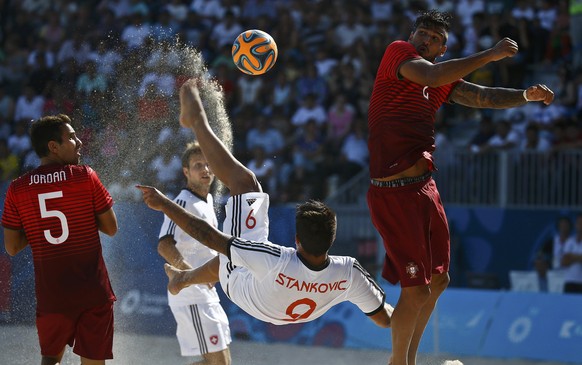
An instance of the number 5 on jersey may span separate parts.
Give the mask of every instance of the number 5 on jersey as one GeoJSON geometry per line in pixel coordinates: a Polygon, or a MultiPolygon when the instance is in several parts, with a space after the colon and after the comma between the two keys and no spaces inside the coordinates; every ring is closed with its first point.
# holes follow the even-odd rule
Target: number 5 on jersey
{"type": "Polygon", "coordinates": [[[51,233],[50,230],[44,230],[44,234],[45,238],[49,243],[54,244],[60,244],[66,241],[69,235],[69,230],[67,221],[66,217],[62,211],[56,210],[48,210],[46,206],[46,201],[50,199],[60,198],[64,197],[62,191],[55,192],[39,194],[38,197],[41,218],[49,218],[53,217],[58,218],[61,224],[62,232],[61,236],[55,238],[51,233]]]}

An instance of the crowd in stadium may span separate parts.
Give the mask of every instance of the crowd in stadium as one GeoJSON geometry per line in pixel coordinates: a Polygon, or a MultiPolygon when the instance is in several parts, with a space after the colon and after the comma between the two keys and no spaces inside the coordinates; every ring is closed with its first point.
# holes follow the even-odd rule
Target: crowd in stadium
{"type": "Polygon", "coordinates": [[[582,73],[574,61],[581,50],[573,46],[570,30],[573,16],[566,0],[397,0],[130,0],[50,1],[25,0],[0,3],[0,159],[1,181],[9,181],[38,163],[27,134],[29,122],[47,114],[65,113],[71,115],[83,144],[83,161],[94,166],[116,199],[139,199],[139,192],[130,187],[136,182],[155,184],[172,195],[184,184],[179,156],[191,134],[177,126],[177,89],[188,76],[181,73],[175,51],[176,44],[194,47],[203,54],[211,74],[221,85],[233,128],[233,153],[256,173],[276,204],[312,197],[323,198],[329,193],[330,181],[341,184],[367,167],[367,108],[376,71],[387,44],[398,39],[407,39],[416,14],[423,9],[436,8],[456,15],[444,58],[461,57],[492,46],[504,36],[516,40],[520,48],[518,56],[486,66],[467,79],[485,85],[523,88],[533,76],[549,79],[557,101],[547,108],[538,102],[497,115],[486,109],[476,113],[451,104],[440,110],[437,123],[437,142],[480,152],[502,148],[545,151],[567,148],[582,148],[582,73]],[[246,29],[261,29],[272,35],[278,45],[278,59],[275,67],[263,76],[248,76],[237,70],[231,58],[231,46],[236,36],[246,29]],[[472,138],[459,138],[455,132],[458,125],[480,125],[472,138]]]}

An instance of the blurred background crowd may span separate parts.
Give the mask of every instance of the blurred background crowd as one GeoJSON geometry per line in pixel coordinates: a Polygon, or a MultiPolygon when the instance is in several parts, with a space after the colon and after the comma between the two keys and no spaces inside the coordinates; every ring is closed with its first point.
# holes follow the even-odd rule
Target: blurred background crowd
{"type": "Polygon", "coordinates": [[[505,36],[517,40],[521,52],[515,57],[485,66],[466,79],[480,84],[522,88],[537,83],[547,83],[555,92],[557,102],[547,107],[539,103],[498,113],[447,105],[440,110],[437,123],[437,148],[462,148],[476,154],[498,149],[552,153],[558,150],[582,148],[582,62],[580,41],[582,21],[582,5],[577,7],[564,0],[147,0],[32,0],[0,1],[0,178],[4,183],[39,164],[27,134],[29,122],[47,114],[64,113],[71,115],[83,143],[83,161],[94,166],[116,200],[140,200],[134,182],[154,184],[172,196],[183,186],[180,155],[191,133],[177,126],[177,90],[188,75],[180,71],[176,44],[197,48],[204,56],[210,72],[223,88],[226,106],[233,125],[235,155],[256,173],[275,204],[297,201],[310,197],[325,198],[356,174],[367,170],[367,110],[376,70],[387,45],[394,40],[407,39],[418,11],[434,8],[455,14],[444,59],[465,56],[492,46],[505,36]],[[280,52],[274,68],[263,76],[248,76],[237,70],[231,59],[232,42],[245,29],[262,29],[273,36],[280,52]]]}

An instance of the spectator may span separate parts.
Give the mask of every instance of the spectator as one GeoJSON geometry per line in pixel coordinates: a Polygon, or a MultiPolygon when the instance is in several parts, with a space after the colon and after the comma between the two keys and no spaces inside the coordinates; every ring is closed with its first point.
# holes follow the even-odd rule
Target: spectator
{"type": "Polygon", "coordinates": [[[267,117],[263,115],[259,115],[256,120],[256,126],[249,130],[246,137],[246,148],[248,151],[252,151],[257,147],[262,147],[264,154],[268,157],[276,157],[281,154],[285,146],[283,135],[276,129],[271,126],[267,117]]]}
{"type": "Polygon", "coordinates": [[[324,107],[317,102],[317,96],[311,93],[306,95],[304,100],[302,100],[302,105],[293,115],[291,119],[292,124],[296,127],[300,127],[305,125],[310,121],[314,121],[319,129],[324,129],[323,127],[327,121],[327,114],[324,107]]]}
{"type": "Polygon", "coordinates": [[[256,176],[261,185],[266,188],[265,192],[274,197],[278,196],[277,192],[276,167],[273,159],[267,156],[263,147],[259,145],[257,145],[251,149],[252,153],[252,158],[247,164],[247,166],[256,176]]]}
{"type": "Polygon", "coordinates": [[[361,119],[357,119],[350,128],[350,132],[346,137],[341,146],[340,163],[339,169],[340,171],[340,182],[345,183],[346,182],[368,166],[369,155],[367,141],[367,124],[361,119]]]}
{"type": "Polygon", "coordinates": [[[65,30],[62,26],[60,20],[60,14],[56,11],[50,11],[46,16],[47,21],[40,27],[39,34],[40,38],[46,42],[48,49],[56,49],[61,43],[65,36],[65,30]]]}
{"type": "Polygon", "coordinates": [[[2,81],[6,83],[10,87],[15,88],[16,92],[20,92],[20,84],[26,81],[27,76],[26,69],[27,57],[28,57],[26,49],[21,46],[21,39],[17,32],[13,34],[7,35],[4,45],[4,50],[5,58],[1,61],[5,69],[2,81]]]}
{"type": "Polygon", "coordinates": [[[48,89],[52,86],[55,74],[54,69],[48,66],[45,53],[36,53],[36,59],[35,64],[29,73],[27,83],[34,88],[36,93],[40,95],[46,95],[48,89]]]}
{"type": "Polygon", "coordinates": [[[45,100],[43,96],[39,95],[34,88],[30,85],[25,85],[23,92],[17,99],[15,110],[14,118],[15,122],[19,122],[24,121],[29,122],[41,118],[44,104],[45,100]]]}
{"type": "Polygon", "coordinates": [[[188,15],[188,7],[183,0],[171,0],[170,4],[165,5],[164,10],[168,12],[171,18],[171,23],[175,26],[184,22],[188,15]]]}
{"type": "Polygon", "coordinates": [[[456,11],[457,15],[460,20],[462,25],[466,28],[471,27],[473,19],[473,14],[479,12],[483,12],[485,9],[484,0],[459,0],[456,7],[456,11]]]}
{"type": "Polygon", "coordinates": [[[144,45],[146,39],[149,35],[150,31],[150,27],[145,18],[141,13],[137,12],[130,15],[131,23],[125,26],[122,31],[121,35],[121,39],[126,45],[129,51],[135,50],[139,48],[144,45]]]}
{"type": "Polygon", "coordinates": [[[170,14],[167,9],[163,9],[155,15],[156,21],[152,25],[150,31],[150,35],[158,42],[170,42],[174,40],[178,30],[177,26],[172,24],[172,19],[170,14]]]}
{"type": "Polygon", "coordinates": [[[477,132],[471,139],[469,143],[469,148],[473,153],[481,152],[486,147],[488,142],[495,134],[495,125],[490,117],[483,117],[480,122],[479,127],[477,132]]]}
{"type": "Polygon", "coordinates": [[[97,73],[104,76],[107,82],[113,82],[112,78],[118,67],[118,65],[122,59],[120,52],[118,52],[112,40],[108,38],[98,41],[96,52],[92,53],[91,59],[95,64],[97,73]]]}
{"type": "Polygon", "coordinates": [[[482,149],[487,151],[494,150],[510,150],[515,148],[519,146],[519,142],[520,138],[516,132],[512,130],[511,125],[507,120],[502,120],[497,122],[495,134],[491,137],[487,143],[482,149]]]}
{"type": "Polygon", "coordinates": [[[373,22],[386,22],[390,21],[393,15],[393,9],[394,5],[392,1],[386,0],[372,0],[370,6],[370,12],[373,22]]]}
{"type": "Polygon", "coordinates": [[[562,266],[566,268],[564,291],[566,293],[575,293],[582,294],[582,213],[579,213],[576,218],[575,223],[575,232],[574,236],[570,237],[565,244],[563,252],[562,261],[561,259],[562,266]]]}
{"type": "Polygon", "coordinates": [[[241,16],[242,20],[250,24],[255,23],[260,18],[266,18],[270,20],[275,20],[277,17],[277,9],[270,0],[247,0],[243,8],[241,16]]]}
{"type": "Polygon", "coordinates": [[[294,92],[292,83],[290,83],[287,76],[285,72],[278,72],[275,78],[275,82],[272,88],[271,94],[272,96],[271,104],[274,109],[279,109],[283,111],[285,115],[289,115],[291,109],[294,104],[295,99],[294,96],[294,92]]]}
{"type": "Polygon", "coordinates": [[[86,41],[84,33],[79,31],[76,31],[71,34],[71,38],[68,38],[62,43],[57,55],[57,64],[60,65],[67,63],[67,61],[71,59],[74,60],[77,66],[83,65],[85,62],[91,58],[92,50],[90,44],[86,41]]]}
{"type": "Polygon", "coordinates": [[[131,6],[130,4],[130,0],[102,0],[96,8],[101,11],[106,10],[112,11],[116,18],[120,21],[126,19],[130,14],[130,10],[131,6]]]}
{"type": "Polygon", "coordinates": [[[26,154],[31,148],[31,142],[30,137],[27,132],[27,128],[30,123],[24,122],[18,122],[14,124],[14,132],[8,139],[8,147],[12,153],[16,154],[20,158],[26,154]]]}
{"type": "Polygon", "coordinates": [[[551,143],[547,139],[540,135],[540,129],[538,125],[534,123],[530,123],[526,129],[525,135],[525,139],[521,142],[519,147],[521,151],[542,152],[548,152],[551,148],[551,143]]]}
{"type": "Polygon", "coordinates": [[[10,181],[14,179],[19,176],[20,170],[19,168],[20,164],[20,160],[18,156],[9,148],[6,140],[0,138],[0,176],[3,181],[10,181]]]}
{"type": "Polygon", "coordinates": [[[327,97],[327,83],[322,77],[318,75],[316,64],[311,62],[306,65],[305,73],[297,78],[295,82],[295,95],[297,103],[299,104],[310,95],[314,96],[318,104],[323,105],[325,104],[327,97]]]}
{"type": "MultiPolygon", "coordinates": [[[[210,28],[206,23],[202,21],[200,14],[195,11],[190,10],[187,15],[186,20],[182,23],[181,32],[183,34],[183,38],[186,43],[198,46],[201,50],[204,55],[207,55],[206,50],[207,46],[208,48],[207,40],[210,28]]],[[[210,59],[209,57],[204,59],[210,59]]]]}
{"type": "Polygon", "coordinates": [[[224,18],[219,23],[215,25],[210,36],[211,43],[216,51],[220,50],[224,45],[232,46],[233,42],[239,34],[243,32],[243,28],[235,17],[234,13],[231,11],[226,11],[224,18]]]}
{"type": "Polygon", "coordinates": [[[338,47],[338,51],[342,53],[349,51],[351,47],[353,47],[358,40],[368,43],[369,39],[369,35],[367,29],[362,23],[357,10],[353,8],[346,8],[345,17],[343,21],[337,25],[333,31],[334,37],[334,45],[338,47]]]}
{"type": "Polygon", "coordinates": [[[14,98],[9,94],[7,92],[7,88],[5,84],[0,84],[0,118],[4,121],[10,123],[14,120],[15,106],[14,98]]]}
{"type": "Polygon", "coordinates": [[[566,243],[571,238],[572,230],[572,223],[569,217],[562,216],[558,218],[556,225],[556,232],[551,239],[545,241],[537,253],[534,264],[535,268],[538,274],[543,287],[547,286],[547,270],[557,270],[562,268],[562,263],[561,263],[566,243]]]}
{"type": "Polygon", "coordinates": [[[55,65],[55,55],[49,47],[48,43],[43,39],[38,39],[36,42],[35,48],[29,52],[27,60],[27,67],[29,70],[33,70],[43,66],[52,69],[55,65]]]}
{"type": "Polygon", "coordinates": [[[238,104],[239,108],[244,109],[245,107],[249,107],[255,111],[260,113],[259,104],[259,97],[263,91],[264,84],[263,82],[263,78],[250,76],[240,76],[237,83],[238,100],[238,104]]]}
{"type": "Polygon", "coordinates": [[[350,131],[356,115],[355,107],[348,103],[344,94],[338,93],[335,97],[333,104],[330,107],[328,111],[327,134],[326,132],[327,142],[331,148],[332,153],[337,152],[344,139],[350,131]]]}
{"type": "Polygon", "coordinates": [[[166,146],[160,146],[159,151],[160,149],[159,155],[154,157],[150,164],[150,169],[153,173],[153,184],[162,187],[169,195],[175,195],[180,187],[178,187],[181,174],[182,164],[179,156],[166,146]]]}
{"type": "Polygon", "coordinates": [[[301,192],[313,197],[321,196],[322,180],[320,168],[325,159],[324,150],[324,139],[318,126],[315,120],[311,119],[304,124],[303,132],[297,139],[293,151],[293,157],[294,179],[300,185],[305,184],[306,190],[301,192]]]}
{"type": "Polygon", "coordinates": [[[92,93],[105,93],[108,87],[107,77],[103,74],[98,73],[96,63],[93,61],[89,61],[85,63],[84,68],[85,70],[79,77],[76,84],[76,90],[79,95],[83,96],[87,96],[92,93]]]}
{"type": "Polygon", "coordinates": [[[190,6],[190,10],[196,12],[201,18],[202,22],[209,28],[213,26],[217,21],[223,17],[223,8],[220,0],[193,0],[190,6]]]}
{"type": "Polygon", "coordinates": [[[64,113],[68,115],[72,115],[74,111],[74,105],[73,100],[69,97],[68,92],[70,92],[61,85],[57,84],[48,93],[47,97],[43,106],[43,116],[50,115],[56,115],[59,113],[64,113]]]}

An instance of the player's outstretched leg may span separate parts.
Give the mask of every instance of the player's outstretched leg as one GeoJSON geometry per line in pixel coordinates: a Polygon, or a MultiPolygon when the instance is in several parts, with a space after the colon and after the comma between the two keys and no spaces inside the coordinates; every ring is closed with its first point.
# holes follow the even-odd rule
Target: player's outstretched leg
{"type": "Polygon", "coordinates": [[[197,84],[200,81],[195,79],[189,79],[180,87],[180,124],[184,127],[192,129],[208,162],[210,167],[218,179],[223,182],[230,191],[232,195],[237,195],[249,192],[260,192],[262,189],[254,174],[232,155],[230,151],[223,144],[210,127],[197,84]]]}
{"type": "Polygon", "coordinates": [[[169,279],[168,286],[168,290],[171,294],[176,295],[183,289],[191,285],[200,284],[205,284],[212,285],[219,281],[218,269],[219,267],[219,257],[215,257],[196,269],[182,270],[176,268],[168,263],[164,264],[164,269],[169,279]]]}

